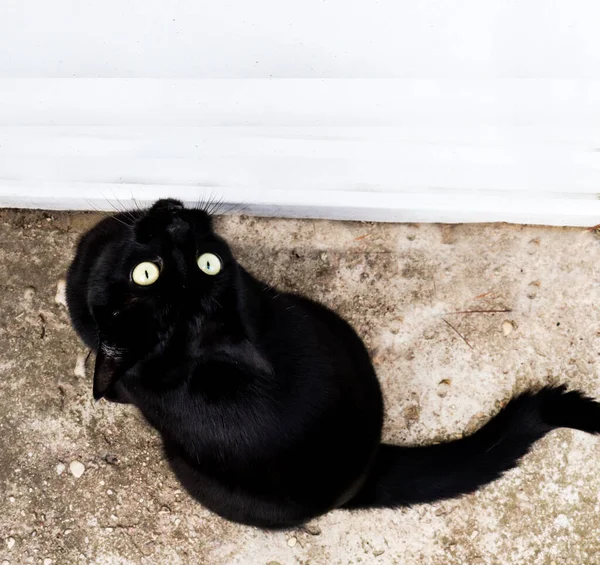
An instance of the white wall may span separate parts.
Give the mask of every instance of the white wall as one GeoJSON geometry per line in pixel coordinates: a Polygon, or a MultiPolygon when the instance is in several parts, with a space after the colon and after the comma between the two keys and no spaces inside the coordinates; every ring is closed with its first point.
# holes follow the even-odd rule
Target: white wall
{"type": "Polygon", "coordinates": [[[589,225],[600,222],[600,49],[600,4],[587,0],[547,2],[543,0],[515,1],[302,0],[162,1],[0,0],[0,206],[110,207],[108,200],[148,199],[172,193],[192,202],[208,192],[229,202],[244,202],[256,213],[414,221],[508,221],[578,225],[589,225]]]}
{"type": "Polygon", "coordinates": [[[334,78],[597,78],[600,67],[600,3],[590,0],[358,0],[245,0],[4,0],[0,1],[0,72],[2,76],[35,77],[303,78],[313,77],[334,78]]]}

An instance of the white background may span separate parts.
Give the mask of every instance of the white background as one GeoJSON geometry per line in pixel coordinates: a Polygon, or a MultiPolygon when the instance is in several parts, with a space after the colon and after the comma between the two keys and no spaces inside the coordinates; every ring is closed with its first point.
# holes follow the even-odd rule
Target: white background
{"type": "Polygon", "coordinates": [[[111,207],[106,199],[149,199],[171,193],[193,202],[208,193],[231,202],[242,202],[258,213],[414,221],[508,221],[584,225],[600,222],[600,4],[593,1],[512,1],[298,0],[168,1],[0,0],[0,205],[59,207],[111,207]]]}
{"type": "Polygon", "coordinates": [[[5,77],[66,77],[273,78],[568,78],[597,78],[600,67],[600,4],[591,0],[387,0],[171,0],[1,0],[0,5],[0,70],[5,77]]]}

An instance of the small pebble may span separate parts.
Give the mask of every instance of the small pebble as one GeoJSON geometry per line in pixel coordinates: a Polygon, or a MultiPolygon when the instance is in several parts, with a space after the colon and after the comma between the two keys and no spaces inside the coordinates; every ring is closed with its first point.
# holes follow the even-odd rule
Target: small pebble
{"type": "Polygon", "coordinates": [[[507,336],[511,334],[514,329],[514,324],[512,321],[506,320],[502,323],[502,330],[504,335],[507,336]]]}
{"type": "Polygon", "coordinates": [[[66,280],[60,280],[57,285],[57,291],[55,297],[55,303],[63,306],[67,309],[66,294],[66,280]]]}
{"type": "Polygon", "coordinates": [[[85,378],[86,376],[86,369],[85,365],[87,356],[87,354],[81,354],[81,353],[77,355],[75,367],[73,373],[76,377],[85,378]]]}
{"type": "Polygon", "coordinates": [[[15,502],[15,498],[14,496],[10,496],[9,499],[10,502],[13,503],[15,502]]]}
{"type": "Polygon", "coordinates": [[[5,561],[2,561],[1,565],[10,565],[10,562],[7,560],[3,560],[5,561]]]}
{"type": "Polygon", "coordinates": [[[69,468],[72,474],[75,478],[80,478],[83,474],[85,472],[85,468],[83,464],[81,462],[77,461],[72,461],[69,466],[69,468]]]}
{"type": "Polygon", "coordinates": [[[35,295],[36,291],[34,287],[30,286],[28,287],[27,287],[24,293],[24,299],[28,301],[31,301],[35,295]]]}
{"type": "Polygon", "coordinates": [[[11,537],[9,537],[8,539],[7,537],[6,544],[8,549],[11,550],[12,548],[15,544],[15,539],[11,537]]]}
{"type": "Polygon", "coordinates": [[[430,328],[427,328],[423,333],[423,337],[428,340],[434,339],[436,337],[437,333],[434,329],[430,328]]]}
{"type": "Polygon", "coordinates": [[[451,388],[451,379],[442,379],[438,384],[438,386],[437,393],[439,397],[443,398],[447,396],[451,388]]]}
{"type": "Polygon", "coordinates": [[[293,537],[290,537],[287,542],[288,546],[292,548],[295,547],[295,546],[297,542],[297,538],[293,537]]]}
{"type": "Polygon", "coordinates": [[[321,535],[322,531],[320,527],[316,525],[310,524],[308,524],[304,526],[304,530],[311,535],[318,536],[316,535],[321,535]]]}
{"type": "Polygon", "coordinates": [[[56,471],[59,476],[64,472],[66,468],[64,464],[63,463],[59,463],[56,467],[56,471]]]}
{"type": "Polygon", "coordinates": [[[51,565],[53,561],[52,560],[51,558],[46,558],[45,560],[44,558],[43,565],[51,565]]]}
{"type": "Polygon", "coordinates": [[[530,241],[528,247],[528,254],[532,255],[536,253],[538,249],[540,244],[540,240],[539,238],[535,238],[530,241]]]}
{"type": "Polygon", "coordinates": [[[113,455],[109,454],[108,453],[105,457],[105,461],[110,465],[118,465],[119,461],[117,457],[113,455]]]}

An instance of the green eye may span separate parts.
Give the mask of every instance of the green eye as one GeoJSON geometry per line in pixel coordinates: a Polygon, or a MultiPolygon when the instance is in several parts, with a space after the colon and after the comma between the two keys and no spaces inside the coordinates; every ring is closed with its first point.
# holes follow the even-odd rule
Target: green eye
{"type": "Polygon", "coordinates": [[[198,257],[197,263],[201,271],[208,275],[214,275],[218,274],[221,270],[221,261],[217,255],[210,253],[204,253],[198,257]]]}
{"type": "Polygon", "coordinates": [[[148,286],[156,282],[159,277],[160,273],[159,267],[155,263],[149,262],[142,262],[135,267],[132,272],[132,278],[135,283],[141,286],[148,286]]]}

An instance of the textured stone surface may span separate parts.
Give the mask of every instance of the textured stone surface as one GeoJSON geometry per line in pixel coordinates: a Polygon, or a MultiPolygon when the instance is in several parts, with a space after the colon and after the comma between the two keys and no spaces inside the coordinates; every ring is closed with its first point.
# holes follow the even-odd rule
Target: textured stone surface
{"type": "MultiPolygon", "coordinates": [[[[314,522],[312,529],[272,533],[227,523],[191,500],[181,489],[161,457],[159,440],[132,407],[92,401],[87,353],[70,328],[60,286],[78,235],[98,219],[97,215],[0,211],[0,559],[3,563],[104,564],[194,564],[219,565],[366,564],[431,565],[507,563],[529,565],[600,563],[600,439],[567,430],[555,431],[540,442],[519,468],[476,494],[456,500],[404,509],[350,513],[338,510],[314,522]],[[82,462],[86,472],[78,479],[68,470],[72,461],[82,462]]],[[[600,397],[600,241],[593,231],[492,225],[387,225],[231,217],[217,221],[222,233],[229,238],[241,262],[256,274],[282,288],[301,291],[328,304],[350,320],[371,348],[387,401],[386,439],[411,444],[445,440],[475,430],[512,395],[531,386],[561,381],[600,397]],[[510,310],[511,312],[456,314],[462,310],[510,310]]]]}

